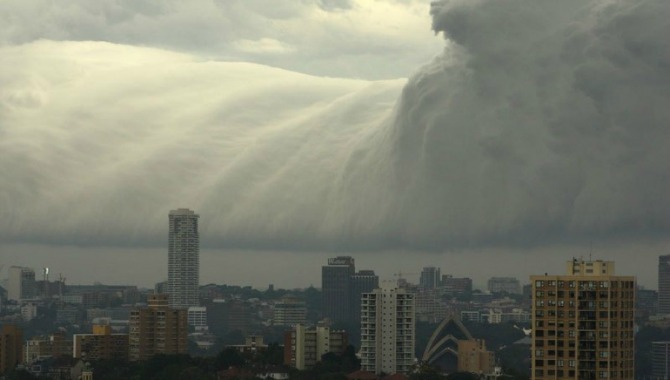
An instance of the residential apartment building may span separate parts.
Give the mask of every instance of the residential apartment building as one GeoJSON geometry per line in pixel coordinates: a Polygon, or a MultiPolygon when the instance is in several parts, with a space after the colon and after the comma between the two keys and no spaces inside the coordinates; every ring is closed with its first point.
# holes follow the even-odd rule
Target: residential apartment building
{"type": "Polygon", "coordinates": [[[458,340],[457,344],[458,356],[458,372],[466,372],[480,374],[491,374],[494,372],[495,362],[495,356],[493,352],[486,350],[485,340],[475,339],[470,339],[468,340],[458,340]]]}
{"type": "Polygon", "coordinates": [[[188,318],[186,309],[175,309],[168,306],[168,294],[154,294],[148,296],[148,307],[139,308],[131,311],[129,323],[129,359],[134,361],[147,359],[156,354],[170,354],[187,353],[188,318]]]}
{"type": "Polygon", "coordinates": [[[187,209],[177,209],[169,212],[168,271],[168,277],[167,292],[169,296],[170,307],[187,309],[199,305],[199,239],[198,224],[199,216],[194,211],[187,209]]]}
{"type": "Polygon", "coordinates": [[[348,337],[346,331],[340,331],[332,330],[328,327],[320,326],[309,328],[301,324],[297,324],[293,330],[285,332],[284,341],[284,364],[302,370],[313,368],[316,363],[320,361],[322,356],[327,353],[341,354],[345,351],[348,344],[348,337]]]}
{"type": "Polygon", "coordinates": [[[386,284],[381,288],[376,289],[372,292],[363,294],[361,302],[361,361],[362,369],[378,374],[383,372],[389,374],[400,373],[404,374],[408,373],[414,363],[415,333],[415,312],[414,295],[405,289],[386,284]]]}
{"type": "Polygon", "coordinates": [[[81,358],[88,361],[105,360],[120,360],[127,361],[129,356],[129,334],[112,334],[110,325],[93,325],[92,334],[77,334],[73,335],[73,343],[72,356],[75,358],[81,358]]]}
{"type": "Polygon", "coordinates": [[[614,262],[604,261],[588,261],[573,259],[567,263],[567,274],[531,276],[532,292],[532,312],[533,334],[531,357],[532,380],[586,379],[634,380],[634,332],[635,278],[631,276],[616,276],[614,262]]]}

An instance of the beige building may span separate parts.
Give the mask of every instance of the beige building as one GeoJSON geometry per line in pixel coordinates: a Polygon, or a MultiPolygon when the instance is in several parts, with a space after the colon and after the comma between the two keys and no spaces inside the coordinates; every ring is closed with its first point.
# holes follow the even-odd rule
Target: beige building
{"type": "Polygon", "coordinates": [[[93,334],[77,334],[73,335],[73,341],[72,356],[75,358],[80,358],[91,361],[116,359],[127,361],[129,349],[129,338],[128,334],[112,334],[110,325],[93,325],[93,334]]]}
{"type": "Polygon", "coordinates": [[[129,323],[129,359],[134,361],[147,359],[157,354],[174,354],[187,352],[187,341],[188,329],[186,309],[173,309],[168,306],[168,296],[164,294],[153,294],[148,297],[148,307],[140,308],[131,311],[129,323]]]}
{"type": "Polygon", "coordinates": [[[308,328],[301,324],[297,324],[292,331],[286,331],[284,339],[284,361],[286,365],[294,367],[300,370],[309,369],[313,367],[319,361],[324,354],[329,353],[342,354],[345,350],[348,344],[348,337],[346,332],[332,330],[327,327],[319,326],[312,328],[308,328]]]}
{"type": "Polygon", "coordinates": [[[486,350],[485,340],[473,339],[468,340],[458,340],[458,372],[467,372],[481,374],[490,374],[494,372],[495,362],[495,356],[493,352],[486,350]]]}
{"type": "Polygon", "coordinates": [[[533,337],[531,355],[532,380],[586,379],[601,379],[634,380],[634,328],[635,280],[634,276],[616,276],[614,262],[574,259],[567,263],[567,275],[553,275],[531,276],[533,337]]]}

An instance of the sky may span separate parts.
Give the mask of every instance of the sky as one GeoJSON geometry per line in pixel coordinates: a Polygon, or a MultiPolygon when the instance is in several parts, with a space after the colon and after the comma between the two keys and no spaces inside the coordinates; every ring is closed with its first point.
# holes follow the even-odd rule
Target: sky
{"type": "Polygon", "coordinates": [[[670,253],[670,45],[670,8],[664,0],[452,0],[432,2],[421,0],[217,0],[174,1],[116,0],[85,1],[3,0],[0,9],[0,265],[50,266],[74,283],[123,282],[147,286],[166,278],[168,210],[187,206],[201,215],[202,281],[285,287],[320,285],[320,268],[330,256],[353,255],[361,269],[377,269],[385,278],[402,271],[410,279],[426,265],[441,266],[443,273],[468,276],[483,285],[488,276],[563,273],[563,263],[575,256],[618,261],[618,273],[636,275],[642,285],[655,289],[657,256],[670,253]]]}

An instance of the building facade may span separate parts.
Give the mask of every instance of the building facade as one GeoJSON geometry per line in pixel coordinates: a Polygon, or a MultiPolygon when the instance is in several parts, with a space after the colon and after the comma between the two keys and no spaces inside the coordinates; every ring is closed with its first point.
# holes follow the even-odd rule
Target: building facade
{"type": "Polygon", "coordinates": [[[13,369],[19,364],[23,362],[23,337],[22,332],[16,325],[4,324],[0,330],[0,374],[13,369]]]}
{"type": "Polygon", "coordinates": [[[334,321],[345,321],[350,319],[351,315],[351,304],[350,300],[351,288],[351,278],[355,273],[355,259],[346,255],[334,258],[329,258],[327,266],[322,266],[322,308],[324,316],[334,321]]]}
{"type": "Polygon", "coordinates": [[[521,294],[521,286],[519,280],[515,278],[511,277],[493,277],[488,280],[487,286],[490,293],[500,293],[517,294],[521,294]]]}
{"type": "Polygon", "coordinates": [[[72,354],[73,358],[81,358],[88,361],[107,360],[118,360],[127,361],[129,356],[129,334],[112,334],[110,325],[93,325],[92,334],[74,334],[73,339],[72,354]]]}
{"type": "Polygon", "coordinates": [[[387,285],[362,295],[361,306],[361,369],[377,374],[382,373],[392,374],[397,373],[408,374],[414,362],[415,334],[415,314],[414,295],[401,288],[387,285]]]}
{"type": "Polygon", "coordinates": [[[532,294],[532,317],[533,331],[531,357],[531,374],[533,380],[556,379],[601,379],[634,380],[634,358],[635,278],[631,276],[616,276],[614,262],[602,261],[588,261],[573,259],[567,263],[567,275],[553,275],[531,276],[532,294]]]}
{"type": "Polygon", "coordinates": [[[8,283],[7,296],[8,300],[19,301],[23,299],[34,299],[37,295],[37,291],[35,279],[35,273],[33,269],[25,267],[15,266],[9,267],[8,276],[8,283]]]}
{"type": "Polygon", "coordinates": [[[379,278],[373,270],[359,270],[358,272],[351,276],[350,287],[350,295],[349,299],[350,309],[350,321],[356,323],[360,323],[361,307],[361,298],[362,294],[371,292],[379,287],[379,278]]]}
{"type": "Polygon", "coordinates": [[[174,354],[187,353],[188,318],[186,309],[173,309],[168,304],[168,296],[164,294],[153,294],[148,297],[148,307],[139,308],[131,311],[129,323],[129,359],[134,361],[147,359],[156,354],[174,354]]]}
{"type": "Polygon", "coordinates": [[[277,326],[294,326],[300,324],[304,325],[306,321],[307,310],[305,302],[300,298],[292,295],[288,295],[281,298],[280,302],[276,303],[274,307],[274,311],[273,324],[277,326]]]}
{"type": "Polygon", "coordinates": [[[666,380],[670,379],[670,342],[666,341],[659,342],[652,342],[652,373],[651,380],[666,380]]]}
{"type": "Polygon", "coordinates": [[[187,308],[199,305],[199,240],[198,223],[199,215],[188,209],[177,209],[169,212],[168,267],[168,279],[167,290],[169,297],[170,306],[174,308],[187,308]]]}
{"type": "Polygon", "coordinates": [[[670,314],[670,255],[663,255],[659,257],[658,272],[658,314],[670,314]]]}
{"type": "Polygon", "coordinates": [[[348,337],[346,331],[338,331],[322,326],[308,328],[301,324],[297,324],[292,330],[285,333],[284,340],[284,364],[302,370],[313,368],[316,363],[321,360],[322,356],[327,353],[341,354],[344,353],[348,344],[348,337]]]}
{"type": "Polygon", "coordinates": [[[441,285],[441,281],[440,268],[432,267],[424,267],[421,273],[419,282],[419,286],[424,289],[433,289],[437,288],[441,285]]]}
{"type": "Polygon", "coordinates": [[[491,374],[494,372],[495,362],[495,356],[493,352],[486,350],[485,340],[475,339],[470,339],[468,340],[458,340],[457,344],[458,358],[458,363],[457,368],[458,372],[466,372],[480,374],[491,374]]]}

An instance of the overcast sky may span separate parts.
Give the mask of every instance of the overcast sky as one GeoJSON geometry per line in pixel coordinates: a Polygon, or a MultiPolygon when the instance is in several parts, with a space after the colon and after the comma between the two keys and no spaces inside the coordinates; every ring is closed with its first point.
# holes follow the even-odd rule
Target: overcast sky
{"type": "Polygon", "coordinates": [[[448,267],[480,280],[497,273],[524,277],[537,272],[563,273],[562,262],[578,255],[619,261],[619,273],[638,275],[642,285],[655,288],[657,255],[670,253],[670,39],[670,8],[665,0],[496,0],[431,2],[420,0],[215,0],[179,1],[111,0],[88,1],[0,0],[0,258],[3,265],[57,266],[77,283],[99,279],[147,284],[164,279],[168,210],[183,206],[200,213],[205,281],[261,285],[298,286],[314,283],[327,256],[350,254],[389,277],[395,271],[418,272],[424,264],[448,267]],[[259,261],[297,274],[283,277],[258,268],[259,261]],[[144,257],[144,263],[127,270],[128,257],[144,257]],[[147,263],[155,263],[152,271],[137,273],[147,263]]]}

